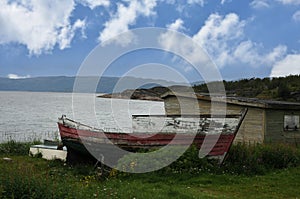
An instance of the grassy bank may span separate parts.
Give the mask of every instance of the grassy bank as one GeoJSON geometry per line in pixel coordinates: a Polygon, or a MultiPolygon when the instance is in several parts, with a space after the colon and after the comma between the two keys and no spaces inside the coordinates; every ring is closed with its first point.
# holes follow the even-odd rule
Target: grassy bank
{"type": "Polygon", "coordinates": [[[31,145],[40,144],[42,143],[40,141],[36,141],[23,143],[17,142],[13,140],[10,140],[10,141],[3,143],[0,144],[0,155],[28,155],[29,150],[31,145]]]}
{"type": "Polygon", "coordinates": [[[23,153],[29,153],[25,149],[18,154],[15,151],[3,153],[0,146],[0,197],[3,198],[285,198],[295,198],[300,196],[300,171],[299,154],[298,149],[281,145],[248,147],[243,145],[239,145],[232,148],[225,165],[221,167],[214,165],[215,163],[208,160],[199,160],[194,158],[195,151],[191,149],[181,158],[167,168],[159,171],[143,174],[132,174],[120,173],[113,170],[109,172],[104,176],[92,166],[86,165],[69,166],[62,162],[58,161],[48,161],[38,158],[29,157],[23,153]],[[4,160],[3,157],[9,157],[13,160],[4,160]],[[191,170],[188,168],[195,168],[191,170]],[[283,164],[277,164],[283,162],[283,164]]]}

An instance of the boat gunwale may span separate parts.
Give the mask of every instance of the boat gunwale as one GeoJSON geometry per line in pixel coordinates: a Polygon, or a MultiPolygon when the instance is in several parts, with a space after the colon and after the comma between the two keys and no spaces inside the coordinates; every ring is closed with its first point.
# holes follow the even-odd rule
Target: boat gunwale
{"type": "MultiPolygon", "coordinates": [[[[107,135],[128,135],[133,137],[137,137],[134,135],[143,135],[146,137],[150,137],[154,135],[174,135],[179,133],[177,132],[171,132],[149,133],[129,133],[108,131],[90,126],[68,118],[64,115],[61,116],[63,117],[57,118],[60,120],[56,123],[60,124],[65,127],[77,130],[88,131],[95,133],[103,133],[107,135]],[[74,126],[66,124],[64,120],[74,123],[74,126]],[[85,127],[89,129],[80,128],[80,126],[84,126],[85,127]]],[[[173,115],[132,115],[133,118],[138,117],[169,117],[173,118],[177,117],[188,118],[212,118],[216,119],[219,118],[223,119],[228,118],[239,118],[239,123],[235,129],[232,133],[218,133],[221,134],[236,134],[238,129],[241,124],[240,124],[247,112],[247,108],[238,114],[229,114],[223,115],[219,114],[215,115],[211,114],[203,114],[197,115],[193,114],[173,115]]],[[[180,132],[181,135],[208,135],[204,133],[194,133],[180,132]]],[[[213,135],[217,135],[219,134],[215,134],[213,135]]]]}

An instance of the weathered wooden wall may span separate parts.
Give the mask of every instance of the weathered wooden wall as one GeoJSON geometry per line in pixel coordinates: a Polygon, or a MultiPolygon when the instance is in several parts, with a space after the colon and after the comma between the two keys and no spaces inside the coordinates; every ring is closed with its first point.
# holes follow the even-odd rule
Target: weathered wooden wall
{"type": "MultiPolygon", "coordinates": [[[[226,108],[226,114],[239,114],[243,108],[248,108],[248,111],[246,116],[238,132],[234,141],[236,143],[240,142],[251,143],[263,143],[264,141],[264,135],[265,127],[264,123],[265,119],[264,114],[264,109],[251,107],[247,107],[238,105],[231,104],[227,104],[225,108],[226,108]]],[[[210,111],[211,105],[210,101],[199,100],[199,104],[201,112],[202,113],[209,113],[210,111]]],[[[223,108],[224,108],[224,104],[221,104],[215,103],[215,107],[217,110],[223,108]]]]}
{"type": "MultiPolygon", "coordinates": [[[[242,124],[234,141],[236,143],[240,142],[251,143],[262,143],[264,142],[265,122],[265,116],[264,111],[263,109],[250,107],[248,110],[247,114],[242,124]]],[[[230,105],[229,108],[231,107],[230,105]]]]}
{"type": "Polygon", "coordinates": [[[273,142],[271,143],[277,142],[281,142],[295,144],[300,142],[300,133],[299,129],[295,131],[288,131],[284,129],[284,116],[287,115],[300,115],[300,111],[290,110],[279,110],[267,109],[266,112],[266,125],[265,142],[273,142]]]}
{"type": "MultiPolygon", "coordinates": [[[[264,136],[265,129],[265,113],[264,109],[260,108],[250,107],[246,107],[248,108],[248,112],[240,128],[234,141],[235,143],[239,142],[252,143],[264,143],[265,134],[264,136]]],[[[231,104],[226,104],[219,102],[214,102],[214,109],[223,113],[222,110],[226,109],[226,114],[238,114],[243,109],[247,106],[243,106],[231,104]]],[[[179,105],[178,100],[175,96],[165,98],[165,107],[166,113],[170,115],[175,114],[180,114],[180,109],[178,109],[179,105]]],[[[206,100],[198,100],[199,105],[200,113],[203,114],[211,113],[211,102],[206,100]]],[[[189,101],[189,98],[185,98],[179,101],[184,102],[184,110],[189,114],[195,114],[195,109],[193,101],[189,101]]]]}
{"type": "Polygon", "coordinates": [[[174,95],[174,97],[169,97],[165,99],[164,100],[165,110],[167,115],[171,115],[190,114],[194,114],[198,115],[199,113],[199,107],[196,99],[194,99],[186,97],[181,97],[177,99],[174,95]]]}

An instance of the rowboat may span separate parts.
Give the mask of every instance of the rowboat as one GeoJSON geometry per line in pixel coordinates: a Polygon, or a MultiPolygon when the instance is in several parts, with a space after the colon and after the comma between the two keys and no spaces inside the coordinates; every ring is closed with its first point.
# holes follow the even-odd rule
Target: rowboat
{"type": "Polygon", "coordinates": [[[117,160],[127,152],[136,152],[140,150],[155,150],[167,146],[188,146],[193,144],[199,149],[207,151],[206,156],[214,157],[221,157],[222,162],[231,145],[247,112],[247,108],[238,114],[222,115],[209,115],[211,114],[198,115],[133,115],[132,119],[133,133],[127,133],[106,131],[72,120],[63,115],[58,121],[58,127],[63,145],[67,147],[68,152],[67,161],[71,162],[75,162],[92,158],[93,159],[104,158],[108,161],[113,160],[117,160]],[[160,125],[159,131],[155,126],[155,121],[163,121],[163,125],[160,125]]]}

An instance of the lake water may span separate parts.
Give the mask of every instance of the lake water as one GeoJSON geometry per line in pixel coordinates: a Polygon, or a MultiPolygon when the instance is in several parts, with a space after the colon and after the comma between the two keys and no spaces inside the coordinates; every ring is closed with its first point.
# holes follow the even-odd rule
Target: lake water
{"type": "Polygon", "coordinates": [[[111,99],[97,98],[95,94],[82,94],[62,93],[38,92],[0,92],[0,143],[12,139],[19,141],[29,141],[35,139],[50,139],[59,138],[57,123],[57,119],[63,114],[70,118],[92,126],[106,130],[110,129],[114,129],[120,132],[131,132],[132,124],[131,115],[136,114],[164,114],[164,104],[161,102],[154,102],[138,100],[131,100],[111,99]]]}

